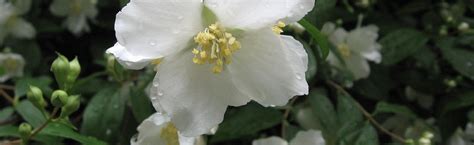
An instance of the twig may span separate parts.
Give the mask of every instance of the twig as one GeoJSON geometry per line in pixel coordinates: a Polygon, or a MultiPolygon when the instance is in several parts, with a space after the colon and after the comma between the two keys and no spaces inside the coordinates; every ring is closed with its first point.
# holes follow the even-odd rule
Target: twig
{"type": "Polygon", "coordinates": [[[0,84],[0,89],[13,90],[16,88],[13,86],[8,85],[0,84]]]}
{"type": "Polygon", "coordinates": [[[288,106],[285,110],[283,117],[283,120],[281,126],[281,135],[284,139],[286,135],[285,122],[289,116],[290,113],[292,108],[292,105],[296,102],[297,98],[298,97],[294,97],[294,99],[293,97],[287,105],[288,106]]]}
{"type": "MultiPolygon", "coordinates": [[[[364,115],[375,127],[384,133],[390,136],[396,140],[402,143],[404,143],[406,142],[404,138],[395,134],[384,128],[381,124],[376,121],[368,111],[364,109],[362,105],[356,101],[354,101],[356,106],[364,115]]],[[[351,96],[345,89],[336,83],[332,81],[328,80],[326,83],[335,88],[342,93],[347,96],[351,96]]]]}
{"type": "Polygon", "coordinates": [[[14,104],[14,100],[13,97],[10,96],[6,91],[1,88],[0,89],[0,95],[2,96],[12,104],[14,104]]]}

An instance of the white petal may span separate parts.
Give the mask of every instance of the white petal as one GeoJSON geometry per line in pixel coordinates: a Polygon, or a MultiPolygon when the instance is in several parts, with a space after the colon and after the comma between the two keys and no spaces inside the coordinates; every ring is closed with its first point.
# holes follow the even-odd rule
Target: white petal
{"type": "Polygon", "coordinates": [[[232,76],[233,81],[239,89],[243,93],[265,106],[280,105],[285,105],[290,98],[294,96],[303,95],[308,93],[308,85],[305,78],[305,73],[307,66],[307,55],[304,49],[300,43],[290,37],[285,36],[281,37],[276,35],[269,29],[265,29],[247,34],[241,40],[242,46],[241,50],[237,51],[233,58],[233,62],[227,67],[232,76]]]}
{"type": "Polygon", "coordinates": [[[28,22],[21,18],[17,18],[19,19],[16,19],[15,24],[10,30],[12,35],[19,38],[32,38],[34,37],[36,33],[35,29],[32,24],[28,22]]]}
{"type": "Polygon", "coordinates": [[[346,65],[349,70],[351,71],[354,76],[355,81],[356,80],[369,77],[370,71],[370,67],[367,61],[363,57],[356,54],[352,54],[349,58],[345,60],[346,65]]]}
{"type": "Polygon", "coordinates": [[[206,6],[210,8],[217,16],[219,20],[224,26],[233,28],[246,29],[244,30],[251,29],[256,30],[265,27],[269,27],[275,25],[279,20],[283,20],[288,24],[296,22],[305,16],[309,12],[313,9],[315,1],[313,0],[206,0],[205,2],[206,6]]]}
{"type": "Polygon", "coordinates": [[[132,1],[117,14],[115,25],[116,35],[118,42],[122,45],[133,55],[137,55],[149,58],[159,58],[184,49],[196,34],[200,31],[204,30],[201,22],[202,0],[130,0],[132,1]]]}
{"type": "Polygon", "coordinates": [[[65,16],[69,13],[70,9],[70,4],[71,4],[69,0],[54,0],[52,4],[50,5],[49,9],[51,12],[53,14],[57,16],[65,16]]]}
{"type": "Polygon", "coordinates": [[[380,53],[381,45],[377,43],[378,33],[378,27],[374,25],[358,28],[350,32],[347,37],[347,42],[352,52],[353,51],[359,53],[367,59],[371,60],[377,63],[381,62],[382,57],[380,53]]]}
{"type": "Polygon", "coordinates": [[[309,130],[307,131],[302,131],[298,132],[294,138],[290,141],[290,145],[325,145],[325,141],[322,135],[321,131],[309,130]]]}
{"type": "Polygon", "coordinates": [[[72,33],[76,35],[80,35],[83,32],[89,32],[90,30],[89,26],[87,23],[87,19],[85,15],[83,14],[79,14],[81,15],[72,15],[68,17],[67,18],[65,22],[66,27],[67,25],[68,30],[72,32],[72,33]]]}
{"type": "Polygon", "coordinates": [[[238,90],[232,83],[230,74],[226,70],[219,74],[212,73],[210,65],[197,65],[192,62],[193,55],[191,50],[164,58],[157,70],[157,75],[154,81],[155,92],[151,92],[151,100],[167,113],[171,115],[171,120],[182,133],[187,136],[194,136],[204,134],[222,122],[225,111],[228,105],[237,106],[246,104],[250,99],[238,91],[238,90]]]}
{"type": "Polygon", "coordinates": [[[346,39],[348,35],[348,33],[345,29],[341,28],[336,28],[338,29],[334,30],[332,34],[330,34],[328,38],[330,42],[331,42],[335,45],[338,46],[336,45],[342,44],[346,42],[346,39]]]}
{"type": "Polygon", "coordinates": [[[13,53],[0,53],[0,64],[3,69],[5,69],[5,73],[4,74],[0,76],[0,82],[4,82],[13,77],[19,77],[23,76],[23,72],[25,64],[25,60],[24,59],[21,55],[13,53]]]}
{"type": "Polygon", "coordinates": [[[326,35],[329,35],[333,33],[336,29],[336,25],[334,23],[330,22],[326,22],[323,26],[321,30],[321,34],[322,33],[326,35]]]}
{"type": "MultiPolygon", "coordinates": [[[[132,138],[131,143],[133,145],[161,145],[168,144],[166,140],[161,138],[162,129],[167,126],[170,122],[170,118],[164,114],[160,113],[155,113],[140,124],[137,129],[139,133],[137,137],[136,138],[132,138]]],[[[193,137],[185,137],[178,133],[178,136],[180,145],[192,145],[196,142],[197,138],[193,137]]]]}
{"type": "Polygon", "coordinates": [[[0,25],[3,25],[8,19],[9,18],[11,17],[14,12],[14,6],[10,3],[4,0],[0,0],[0,25]]]}
{"type": "Polygon", "coordinates": [[[136,70],[141,69],[145,67],[149,64],[149,62],[153,60],[152,58],[148,58],[136,55],[132,55],[128,50],[118,43],[116,43],[113,47],[109,48],[106,52],[107,53],[114,55],[120,64],[124,66],[125,68],[130,69],[134,69],[136,70]]]}
{"type": "Polygon", "coordinates": [[[288,142],[284,140],[281,138],[273,136],[273,137],[266,138],[257,140],[254,140],[252,143],[252,145],[288,145],[288,142]]]}

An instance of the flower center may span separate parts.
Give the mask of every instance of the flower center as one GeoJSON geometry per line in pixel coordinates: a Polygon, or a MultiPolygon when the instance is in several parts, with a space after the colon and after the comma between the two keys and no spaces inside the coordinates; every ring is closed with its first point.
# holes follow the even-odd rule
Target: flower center
{"type": "Polygon", "coordinates": [[[272,27],[273,32],[276,34],[282,34],[280,33],[284,32],[283,29],[286,25],[284,22],[280,21],[278,21],[278,23],[272,27]]]}
{"type": "Polygon", "coordinates": [[[160,139],[161,138],[165,140],[167,144],[165,145],[179,145],[178,133],[176,128],[172,123],[168,123],[166,126],[161,129],[160,139]]]}
{"type": "Polygon", "coordinates": [[[196,64],[209,64],[213,65],[212,68],[212,72],[217,73],[222,72],[225,64],[231,64],[232,54],[241,48],[240,42],[236,40],[236,38],[230,33],[226,32],[224,28],[217,22],[211,25],[203,31],[198,33],[194,38],[194,42],[198,44],[197,48],[194,48],[192,52],[194,55],[193,62],[196,64]]]}
{"type": "Polygon", "coordinates": [[[338,44],[337,47],[337,48],[340,53],[342,57],[346,58],[350,57],[351,53],[351,52],[348,45],[345,43],[340,43],[342,44],[338,44]]]}
{"type": "Polygon", "coordinates": [[[4,59],[3,66],[5,70],[13,71],[18,69],[19,62],[17,60],[10,58],[7,58],[5,61],[4,59]]]}

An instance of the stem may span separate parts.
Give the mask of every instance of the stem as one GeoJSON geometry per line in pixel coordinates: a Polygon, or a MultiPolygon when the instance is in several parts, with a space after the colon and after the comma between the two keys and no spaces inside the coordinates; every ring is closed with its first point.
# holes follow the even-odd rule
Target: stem
{"type": "Polygon", "coordinates": [[[289,116],[290,113],[292,108],[292,105],[296,102],[297,98],[295,96],[293,99],[292,98],[288,104],[287,103],[288,108],[286,108],[284,113],[283,120],[281,126],[281,134],[282,138],[285,138],[286,136],[285,122],[289,116]]]}
{"type": "MultiPolygon", "coordinates": [[[[404,143],[406,142],[404,138],[395,134],[384,128],[381,124],[376,121],[368,111],[364,109],[362,105],[356,101],[354,101],[356,106],[373,125],[378,129],[384,133],[390,136],[399,142],[404,143]]],[[[333,81],[327,80],[326,83],[333,87],[347,96],[351,96],[345,89],[333,81]]]]}
{"type": "Polygon", "coordinates": [[[38,128],[36,128],[28,138],[27,140],[30,140],[31,139],[36,135],[42,130],[50,123],[51,123],[53,119],[56,115],[59,110],[59,107],[55,107],[51,115],[52,116],[49,116],[47,120],[38,128]]]}
{"type": "Polygon", "coordinates": [[[0,84],[0,89],[13,90],[16,88],[13,86],[8,85],[0,84]]]}
{"type": "Polygon", "coordinates": [[[8,101],[12,104],[14,104],[15,101],[14,101],[13,97],[12,97],[4,90],[0,87],[0,92],[1,96],[2,96],[8,101]]]}

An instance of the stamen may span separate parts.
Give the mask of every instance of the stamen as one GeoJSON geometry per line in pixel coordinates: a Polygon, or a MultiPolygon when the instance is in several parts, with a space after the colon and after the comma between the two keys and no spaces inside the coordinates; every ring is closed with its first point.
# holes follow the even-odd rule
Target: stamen
{"type": "Polygon", "coordinates": [[[194,55],[193,62],[196,64],[209,64],[213,65],[211,71],[215,73],[220,73],[224,70],[224,65],[231,63],[231,56],[235,51],[239,50],[241,46],[239,41],[230,33],[226,32],[225,29],[218,23],[216,23],[211,25],[203,31],[198,33],[194,38],[195,42],[198,44],[198,48],[193,49],[192,52],[194,55]]]}
{"type": "Polygon", "coordinates": [[[278,35],[282,33],[283,31],[284,33],[283,29],[286,25],[284,22],[280,21],[278,21],[276,25],[272,27],[273,32],[278,35]]]}
{"type": "Polygon", "coordinates": [[[342,56],[343,57],[347,58],[350,57],[351,53],[351,52],[348,45],[345,43],[340,43],[342,44],[338,44],[337,47],[338,50],[342,56]]]}

